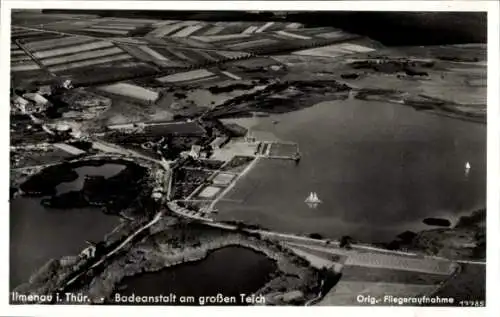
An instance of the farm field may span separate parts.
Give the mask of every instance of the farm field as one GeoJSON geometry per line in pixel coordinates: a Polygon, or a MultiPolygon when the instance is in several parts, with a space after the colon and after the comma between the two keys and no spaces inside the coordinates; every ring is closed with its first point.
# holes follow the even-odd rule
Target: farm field
{"type": "Polygon", "coordinates": [[[175,122],[173,123],[156,123],[148,125],[144,128],[145,133],[152,135],[160,135],[158,136],[167,135],[204,135],[205,131],[198,123],[194,122],[175,122]]]}
{"type": "Polygon", "coordinates": [[[158,97],[158,93],[138,86],[126,83],[118,83],[112,85],[102,86],[96,89],[110,93],[114,94],[133,98],[138,99],[144,101],[154,102],[158,97]]]}

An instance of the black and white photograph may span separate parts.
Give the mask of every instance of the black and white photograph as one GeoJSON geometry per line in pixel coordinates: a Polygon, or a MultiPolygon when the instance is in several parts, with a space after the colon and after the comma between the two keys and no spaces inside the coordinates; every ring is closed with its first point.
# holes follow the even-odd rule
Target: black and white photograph
{"type": "Polygon", "coordinates": [[[8,305],[207,306],[343,306],[486,307],[487,124],[488,12],[484,11],[333,11],[224,10],[223,4],[213,10],[121,9],[93,8],[90,0],[87,8],[17,8],[10,10],[9,202],[8,211],[8,305]]]}

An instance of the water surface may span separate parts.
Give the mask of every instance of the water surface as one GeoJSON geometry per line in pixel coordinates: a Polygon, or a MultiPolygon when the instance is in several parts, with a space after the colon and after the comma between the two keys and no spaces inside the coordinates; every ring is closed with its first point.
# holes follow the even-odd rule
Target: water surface
{"type": "Polygon", "coordinates": [[[276,271],[277,267],[274,261],[268,258],[264,254],[242,247],[231,246],[212,251],[204,260],[184,264],[154,272],[143,273],[123,279],[116,291],[121,295],[128,295],[153,296],[161,294],[167,296],[171,293],[181,296],[193,296],[197,299],[201,296],[215,296],[219,293],[228,296],[234,296],[239,300],[241,294],[251,294],[265,285],[270,279],[270,274],[276,271]]]}
{"type": "Polygon", "coordinates": [[[365,242],[378,242],[390,240],[403,231],[429,229],[422,221],[426,217],[444,218],[454,222],[459,216],[486,205],[486,125],[467,122],[416,111],[409,107],[385,103],[354,100],[325,102],[303,110],[262,119],[255,129],[271,131],[280,139],[298,142],[303,159],[297,165],[291,161],[261,160],[217,206],[220,220],[238,219],[279,231],[309,234],[315,232],[334,239],[347,234],[365,242]],[[317,209],[311,209],[303,202],[311,191],[316,191],[323,202],[317,209]],[[473,168],[465,174],[465,165],[468,160],[473,168]],[[279,120],[279,124],[273,124],[272,120],[279,120]]]}
{"type": "MultiPolygon", "coordinates": [[[[10,290],[22,283],[27,282],[32,273],[41,267],[51,258],[58,259],[63,256],[76,255],[87,246],[84,240],[101,241],[106,234],[119,224],[118,217],[104,214],[97,208],[58,209],[52,208],[46,208],[40,204],[41,198],[19,197],[10,202],[10,290]]],[[[107,178],[117,174],[127,166],[119,164],[105,164],[101,166],[84,166],[73,169],[78,173],[79,177],[75,181],[60,183],[56,188],[57,194],[81,190],[86,175],[99,175],[107,178]]]]}

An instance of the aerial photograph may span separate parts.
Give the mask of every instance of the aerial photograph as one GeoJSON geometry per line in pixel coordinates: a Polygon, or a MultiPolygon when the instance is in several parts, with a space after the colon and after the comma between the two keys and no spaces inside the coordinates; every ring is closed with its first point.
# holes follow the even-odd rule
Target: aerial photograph
{"type": "Polygon", "coordinates": [[[486,170],[487,12],[219,11],[17,9],[11,11],[10,74],[10,131],[9,304],[235,306],[486,306],[486,170]]]}

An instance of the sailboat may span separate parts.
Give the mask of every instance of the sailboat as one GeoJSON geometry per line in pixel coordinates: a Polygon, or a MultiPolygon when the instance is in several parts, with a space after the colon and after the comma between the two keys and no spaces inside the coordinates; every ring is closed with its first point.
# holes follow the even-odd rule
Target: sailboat
{"type": "Polygon", "coordinates": [[[465,170],[464,172],[466,177],[468,176],[470,172],[471,166],[469,162],[466,162],[465,166],[465,170]]]}
{"type": "Polygon", "coordinates": [[[307,198],[305,199],[305,203],[307,203],[309,205],[317,205],[322,202],[319,198],[316,192],[311,192],[307,198]]]}

